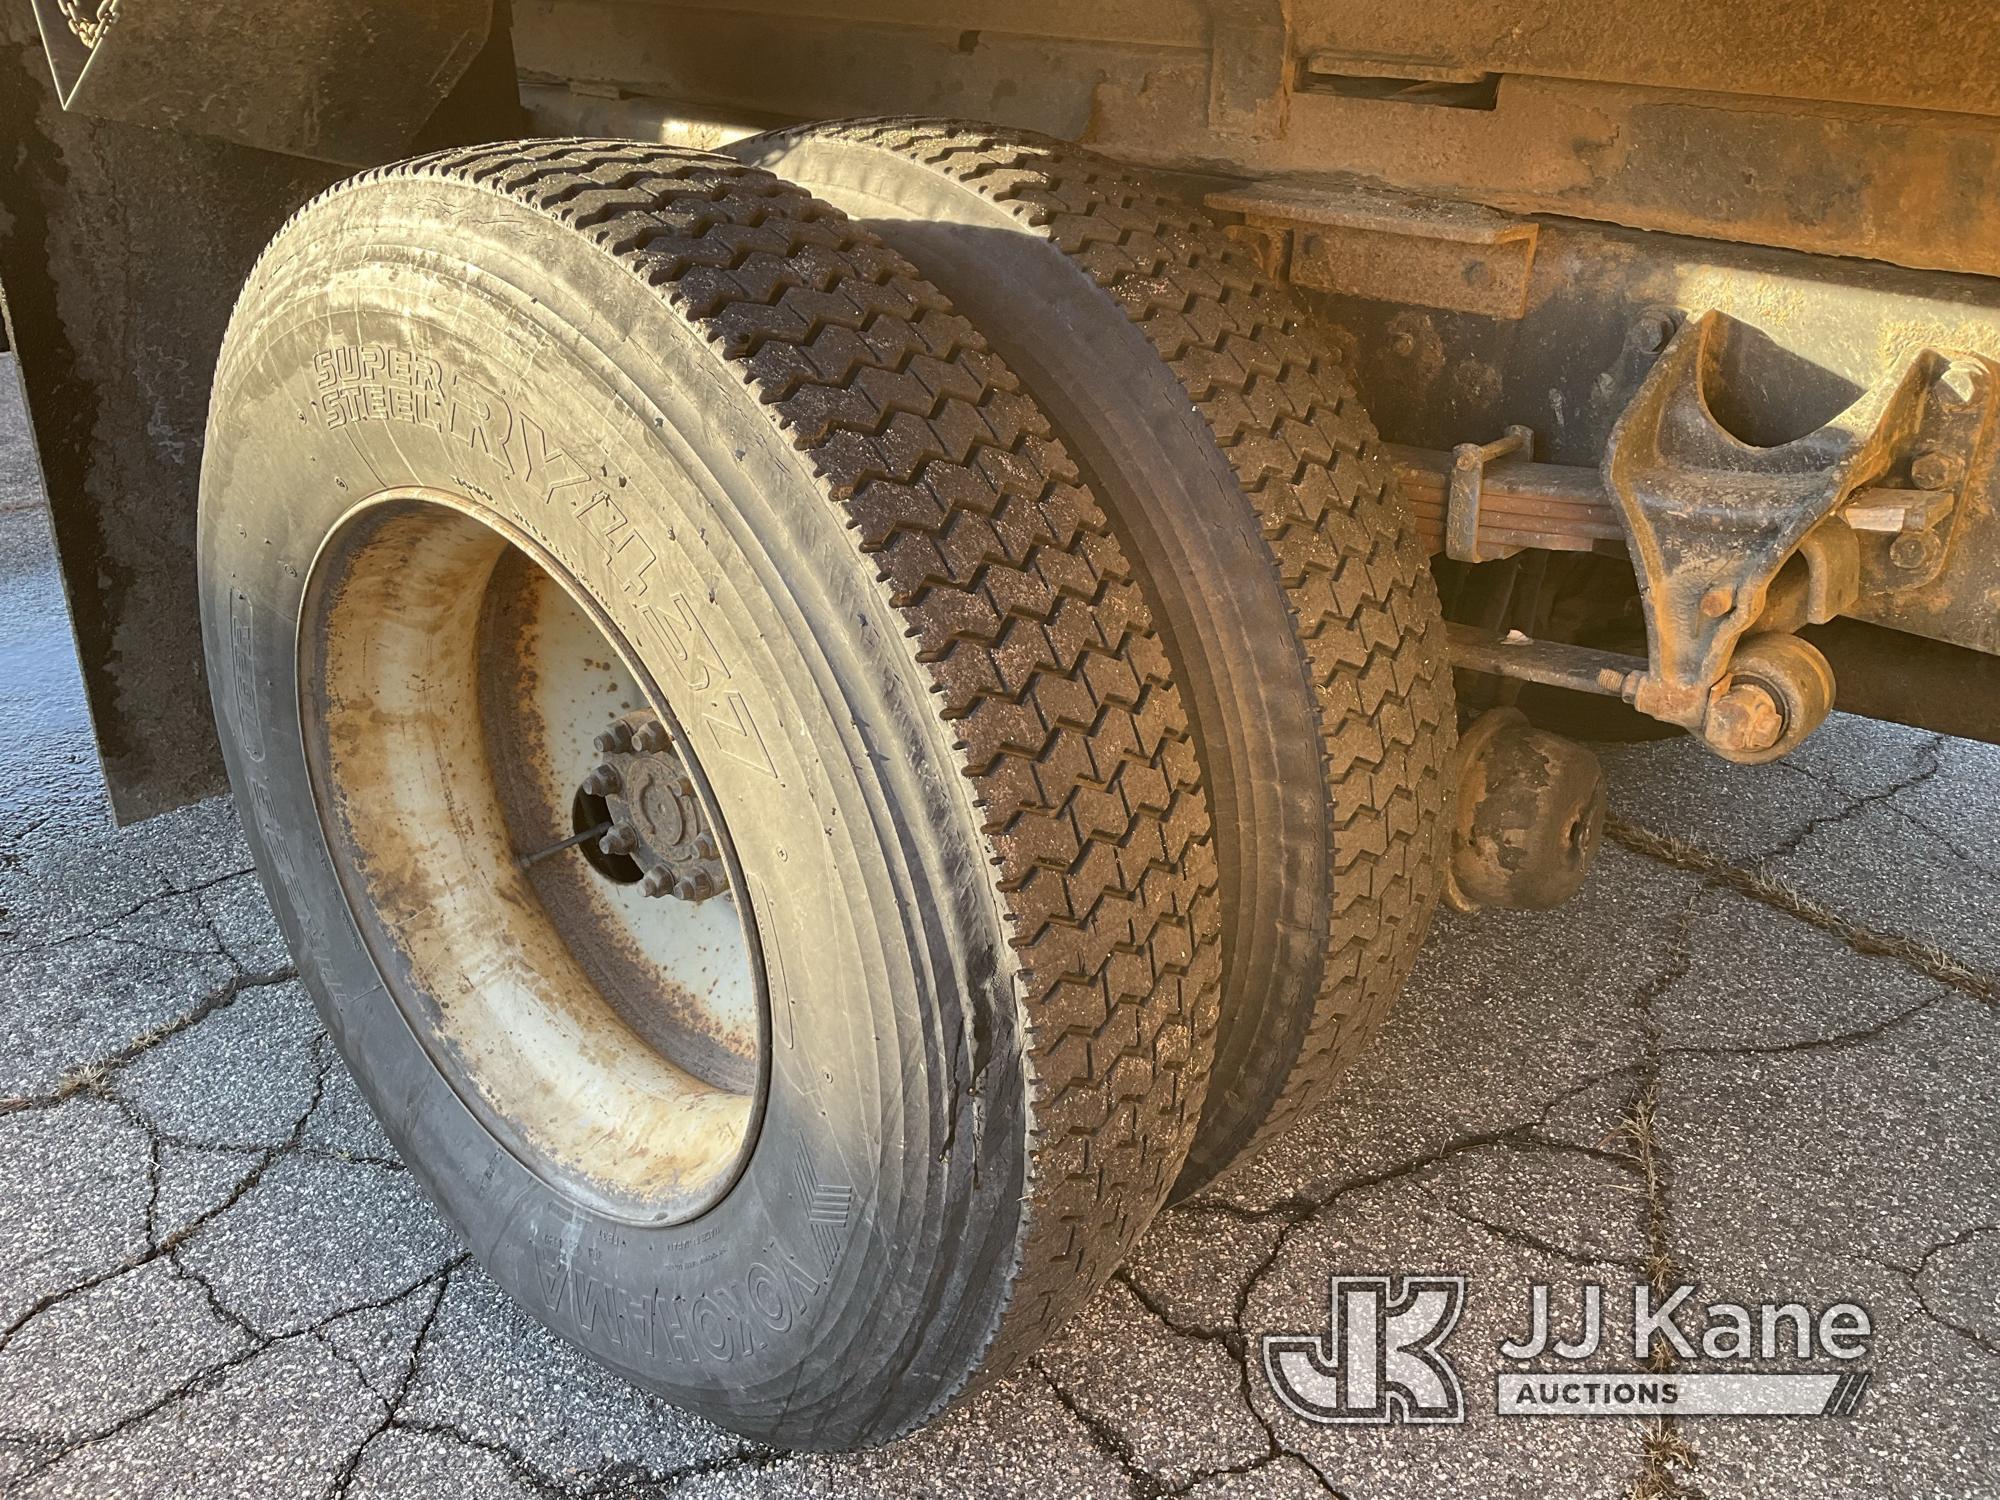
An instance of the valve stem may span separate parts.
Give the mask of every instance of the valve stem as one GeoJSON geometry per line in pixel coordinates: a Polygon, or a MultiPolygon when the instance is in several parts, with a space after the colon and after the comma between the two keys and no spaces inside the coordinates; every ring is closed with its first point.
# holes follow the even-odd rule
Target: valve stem
{"type": "Polygon", "coordinates": [[[524,869],[551,855],[603,836],[613,827],[611,821],[605,821],[591,828],[575,834],[525,855],[517,855],[515,861],[517,868],[524,869]]]}

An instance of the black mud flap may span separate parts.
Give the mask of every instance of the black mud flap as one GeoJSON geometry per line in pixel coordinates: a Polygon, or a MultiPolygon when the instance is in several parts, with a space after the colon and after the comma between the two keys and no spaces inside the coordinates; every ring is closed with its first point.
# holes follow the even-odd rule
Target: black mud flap
{"type": "MultiPolygon", "coordinates": [[[[212,794],[226,786],[204,678],[192,559],[202,436],[216,354],[237,291],[260,250],[294,209],[342,173],[341,168],[219,140],[64,112],[30,6],[0,6],[0,274],[8,342],[19,358],[95,731],[115,817],[128,823],[212,794]]],[[[409,149],[519,134],[512,58],[504,18],[497,16],[490,42],[409,149]]]]}

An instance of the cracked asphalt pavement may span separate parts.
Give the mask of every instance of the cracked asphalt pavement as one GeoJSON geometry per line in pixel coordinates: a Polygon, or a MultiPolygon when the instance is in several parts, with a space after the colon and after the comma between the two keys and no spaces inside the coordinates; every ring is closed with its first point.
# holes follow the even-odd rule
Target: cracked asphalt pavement
{"type": "Polygon", "coordinates": [[[1683,740],[1608,749],[1615,830],[1583,895],[1557,913],[1442,917],[1388,1030],[1331,1105],[1222,1187],[1160,1218],[1131,1263],[1033,1364],[904,1442],[851,1458],[764,1453],[599,1371],[500,1296],[433,1212],[364,1107],[298,984],[225,798],[117,832],[108,825],[11,375],[0,361],[0,1113],[0,1495],[93,1497],[966,1495],[1280,1497],[2000,1495],[2000,819],[2000,749],[1839,717],[1786,763],[1733,769],[1683,740]],[[1875,1323],[1868,1399],[1846,1420],[1522,1420],[1492,1413],[1497,1339],[1520,1328],[1528,1283],[1629,1285],[1699,1281],[1705,1297],[1866,1305],[1875,1323]],[[1464,1375],[1471,1416],[1457,1428],[1334,1428],[1304,1424],[1276,1401],[1254,1363],[1260,1333],[1324,1330],[1329,1272],[1456,1271],[1471,1277],[1467,1311],[1448,1347],[1464,1375]]]}

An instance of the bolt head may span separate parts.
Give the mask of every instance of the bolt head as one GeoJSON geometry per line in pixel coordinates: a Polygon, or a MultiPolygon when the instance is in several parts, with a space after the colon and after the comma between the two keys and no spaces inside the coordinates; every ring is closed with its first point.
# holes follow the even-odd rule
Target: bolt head
{"type": "Polygon", "coordinates": [[[584,780],[583,789],[592,796],[604,797],[617,792],[622,784],[620,775],[615,767],[607,763],[599,765],[584,780]]]}
{"type": "Polygon", "coordinates": [[[670,742],[665,726],[656,720],[650,720],[640,726],[632,736],[632,743],[637,750],[648,753],[655,753],[667,749],[670,742]]]}
{"type": "Polygon", "coordinates": [[[693,902],[699,902],[707,899],[714,894],[714,884],[706,871],[697,869],[681,877],[675,887],[674,894],[681,899],[693,902]]]}
{"type": "Polygon", "coordinates": [[[1417,341],[1413,334],[1406,330],[1396,333],[1393,337],[1391,343],[1392,352],[1401,357],[1411,357],[1417,350],[1417,341]]]}
{"type": "Polygon", "coordinates": [[[1956,477],[1958,465],[1953,456],[1934,449],[1928,449],[1914,456],[1910,465],[1910,477],[1918,487],[1927,490],[1945,489],[1956,477]]]}
{"type": "Polygon", "coordinates": [[[637,830],[630,822],[620,821],[601,839],[600,846],[607,854],[622,855],[629,854],[639,847],[640,840],[637,830]]]}
{"type": "Polygon", "coordinates": [[[1673,337],[1677,325],[1674,316],[1664,312],[1653,312],[1642,316],[1633,324],[1628,334],[1628,343],[1635,351],[1643,353],[1658,353],[1664,350],[1673,337]]]}
{"type": "Polygon", "coordinates": [[[642,881],[642,889],[645,896],[656,898],[671,893],[677,894],[675,876],[669,867],[663,864],[655,866],[646,872],[642,881]]]}
{"type": "Polygon", "coordinates": [[[1700,612],[1705,618],[1718,619],[1728,614],[1734,603],[1734,594],[1732,589],[1726,586],[1717,586],[1706,591],[1700,601],[1700,612]]]}
{"type": "Polygon", "coordinates": [[[1783,712],[1776,699],[1766,687],[1754,681],[1741,680],[1734,682],[1711,703],[1704,729],[1705,738],[1718,748],[1750,753],[1761,752],[1777,744],[1785,728],[1783,712]]]}
{"type": "Polygon", "coordinates": [[[1934,533],[1926,530],[1901,533],[1890,545],[1890,559],[1897,567],[1913,571],[1922,569],[1935,562],[1942,545],[1934,533]]]}

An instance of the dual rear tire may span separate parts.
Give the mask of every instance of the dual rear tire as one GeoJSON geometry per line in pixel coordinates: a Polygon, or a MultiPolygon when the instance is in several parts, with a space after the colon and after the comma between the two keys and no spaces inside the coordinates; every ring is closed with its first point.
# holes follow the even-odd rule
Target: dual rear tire
{"type": "Polygon", "coordinates": [[[779,175],[698,154],[614,142],[539,142],[465,150],[364,174],[302,209],[252,273],[223,348],[204,462],[199,564],[212,693],[240,809],[285,931],[340,1050],[407,1161],[492,1275],[552,1327],[631,1379],[740,1431],[793,1448],[845,1448],[893,1437],[1032,1350],[1111,1273],[1173,1190],[1200,1184],[1323,1085],[1330,972],[1373,975],[1334,1004],[1356,1037],[1406,968],[1430,904],[1448,703],[1433,601],[1352,405],[1299,419],[1350,424],[1349,442],[1266,466],[1322,497],[1316,516],[1260,514],[1209,406],[1187,416],[1187,377],[1097,283],[1063,288],[1131,394],[1078,407],[1021,339],[1004,348],[879,235],[779,175]],[[1337,591],[1347,491],[1365,502],[1368,668],[1345,687],[1315,664],[1301,590],[1337,591]],[[1352,701],[1344,724],[1380,723],[1368,800],[1337,801],[1329,704],[1352,701]],[[1339,873],[1364,853],[1388,919],[1344,926],[1339,873]]]}

